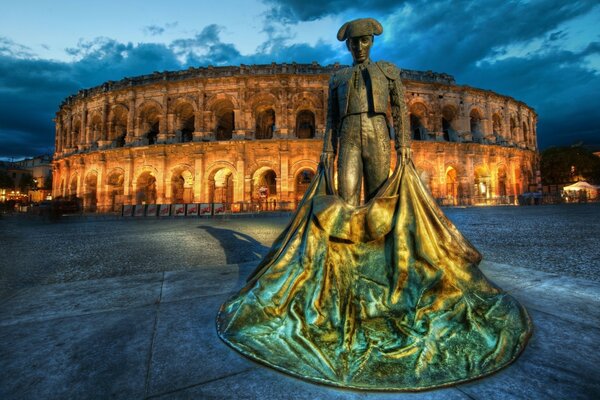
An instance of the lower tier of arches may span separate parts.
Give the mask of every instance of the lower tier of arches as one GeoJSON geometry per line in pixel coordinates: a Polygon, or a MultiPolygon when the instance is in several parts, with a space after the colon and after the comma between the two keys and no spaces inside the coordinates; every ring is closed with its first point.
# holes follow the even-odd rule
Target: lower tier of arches
{"type": "MultiPolygon", "coordinates": [[[[294,204],[301,198],[317,169],[322,143],[320,139],[288,140],[275,139],[259,141],[197,142],[111,149],[88,153],[75,154],[55,160],[53,174],[53,197],[80,198],[86,210],[102,212],[119,211],[123,205],[146,204],[207,203],[244,204],[249,203],[281,203],[294,204]]],[[[471,143],[413,142],[413,159],[422,179],[440,203],[447,205],[512,204],[519,194],[535,190],[536,152],[522,149],[471,143]]]]}

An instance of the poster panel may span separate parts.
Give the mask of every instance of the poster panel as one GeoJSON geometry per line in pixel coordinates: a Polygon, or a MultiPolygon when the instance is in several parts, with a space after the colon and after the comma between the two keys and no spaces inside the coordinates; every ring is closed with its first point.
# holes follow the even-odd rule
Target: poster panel
{"type": "Polygon", "coordinates": [[[214,203],[214,215],[222,214],[225,213],[225,204],[221,203],[214,203]]]}
{"type": "Polygon", "coordinates": [[[173,206],[173,210],[172,214],[175,216],[185,216],[185,205],[183,204],[174,204],[173,206]]]}
{"type": "Polygon", "coordinates": [[[131,217],[133,213],[133,206],[131,205],[124,205],[123,208],[122,212],[122,216],[129,217],[131,217]]]}
{"type": "Polygon", "coordinates": [[[197,216],[198,214],[198,204],[187,204],[186,213],[187,216],[197,216]]]}
{"type": "Polygon", "coordinates": [[[134,216],[136,217],[140,217],[144,216],[145,207],[147,207],[144,205],[135,205],[134,212],[134,216]]]}
{"type": "Polygon", "coordinates": [[[159,216],[162,217],[170,216],[170,208],[171,208],[169,204],[161,204],[159,208],[159,216]]]}
{"type": "Polygon", "coordinates": [[[147,206],[146,212],[146,216],[150,217],[154,217],[157,215],[158,209],[158,205],[154,204],[151,204],[147,206]]]}
{"type": "Polygon", "coordinates": [[[211,204],[209,203],[201,203],[199,209],[199,214],[202,215],[211,215],[211,204]]]}

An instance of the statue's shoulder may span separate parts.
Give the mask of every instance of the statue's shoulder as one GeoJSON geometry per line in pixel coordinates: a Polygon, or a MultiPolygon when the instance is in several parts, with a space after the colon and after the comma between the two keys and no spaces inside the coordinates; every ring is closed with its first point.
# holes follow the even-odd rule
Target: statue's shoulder
{"type": "Polygon", "coordinates": [[[393,80],[400,79],[400,71],[402,70],[392,63],[385,61],[377,61],[376,63],[386,77],[393,80]]]}
{"type": "Polygon", "coordinates": [[[332,74],[330,84],[334,87],[338,87],[341,83],[349,80],[351,76],[352,72],[352,68],[350,67],[346,67],[340,69],[332,74]]]}

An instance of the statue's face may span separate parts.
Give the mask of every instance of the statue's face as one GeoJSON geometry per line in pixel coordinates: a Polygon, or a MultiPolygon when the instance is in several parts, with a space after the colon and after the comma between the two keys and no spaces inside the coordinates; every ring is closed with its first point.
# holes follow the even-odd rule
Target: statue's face
{"type": "Polygon", "coordinates": [[[361,63],[369,59],[370,50],[372,46],[373,42],[373,36],[366,36],[354,37],[347,39],[346,43],[348,48],[352,55],[355,63],[361,63]]]}

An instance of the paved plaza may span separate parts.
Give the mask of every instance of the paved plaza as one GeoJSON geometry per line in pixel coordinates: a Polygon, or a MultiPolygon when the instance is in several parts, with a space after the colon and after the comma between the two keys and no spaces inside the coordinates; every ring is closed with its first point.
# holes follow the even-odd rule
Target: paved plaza
{"type": "Polygon", "coordinates": [[[242,285],[246,277],[287,222],[288,216],[254,218],[202,219],[142,219],[110,217],[71,217],[55,222],[29,217],[4,216],[0,221],[0,391],[1,399],[105,398],[298,399],[591,399],[600,397],[600,276],[600,204],[587,205],[446,209],[447,215],[485,256],[482,272],[525,305],[534,321],[534,334],[521,357],[512,365],[488,378],[446,389],[417,393],[370,393],[341,390],[303,382],[247,360],[223,344],[217,337],[214,322],[219,305],[242,285]]]}

